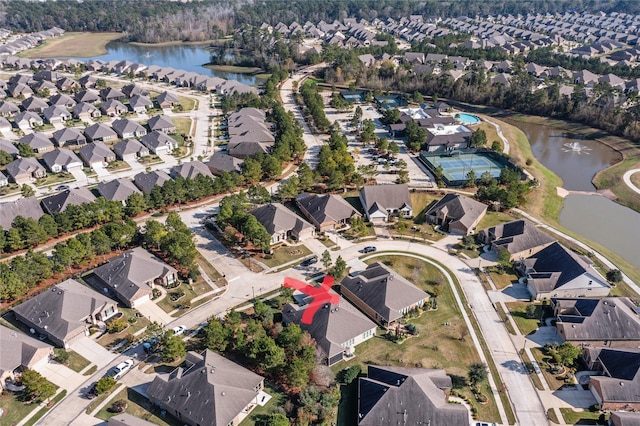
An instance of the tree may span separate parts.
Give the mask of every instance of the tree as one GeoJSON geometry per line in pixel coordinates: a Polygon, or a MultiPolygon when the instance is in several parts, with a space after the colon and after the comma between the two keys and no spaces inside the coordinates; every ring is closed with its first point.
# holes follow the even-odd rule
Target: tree
{"type": "Polygon", "coordinates": [[[56,387],[35,370],[27,369],[22,374],[22,383],[25,387],[25,394],[28,400],[40,402],[45,400],[54,395],[56,391],[56,387]]]}
{"type": "Polygon", "coordinates": [[[383,138],[379,138],[376,140],[375,147],[382,153],[386,153],[389,148],[389,143],[387,138],[385,137],[381,137],[383,138]]]}
{"type": "Polygon", "coordinates": [[[214,317],[211,317],[203,329],[199,332],[202,333],[204,345],[209,349],[214,351],[221,352],[225,351],[229,343],[228,334],[220,321],[214,317]]]}
{"type": "Polygon", "coordinates": [[[284,363],[285,355],[284,349],[278,346],[272,337],[265,336],[253,341],[250,346],[248,354],[247,354],[249,358],[255,361],[257,366],[261,369],[266,370],[274,369],[284,363]]]}
{"type": "Polygon", "coordinates": [[[322,254],[321,260],[327,272],[330,268],[333,262],[329,251],[327,250],[325,250],[322,254]]]}
{"type": "Polygon", "coordinates": [[[315,180],[313,174],[313,172],[307,163],[304,162],[299,165],[298,171],[299,187],[301,191],[307,191],[315,185],[315,180]]]}
{"type": "Polygon", "coordinates": [[[250,203],[255,204],[264,204],[271,201],[271,195],[265,187],[261,185],[251,185],[247,191],[247,199],[250,203]]]}
{"type": "Polygon", "coordinates": [[[18,147],[18,152],[20,156],[24,158],[32,157],[36,156],[33,150],[29,145],[25,144],[19,144],[18,147]]]}
{"type": "Polygon", "coordinates": [[[498,263],[504,267],[508,267],[511,266],[510,253],[506,250],[500,249],[502,250],[498,250],[497,261],[498,263]]]}
{"type": "Polygon", "coordinates": [[[29,185],[25,183],[21,187],[21,195],[26,198],[31,197],[35,195],[35,190],[29,185]]]}
{"type": "Polygon", "coordinates": [[[133,193],[127,198],[126,202],[125,215],[132,217],[137,215],[145,211],[148,207],[144,195],[140,193],[133,193]]]}
{"type": "Polygon", "coordinates": [[[472,133],[469,143],[470,147],[481,147],[486,145],[487,143],[487,138],[486,133],[483,129],[479,129],[472,133]]]}
{"type": "Polygon", "coordinates": [[[3,150],[0,150],[0,166],[4,166],[14,161],[14,158],[10,154],[3,150]]]}
{"type": "Polygon", "coordinates": [[[264,326],[269,326],[273,323],[274,315],[272,308],[261,300],[256,300],[254,304],[254,310],[256,317],[261,321],[264,326]]]}
{"type": "Polygon", "coordinates": [[[109,391],[110,390],[116,385],[116,380],[112,377],[104,377],[100,379],[96,382],[95,388],[95,392],[99,395],[109,391]]]}
{"type": "Polygon", "coordinates": [[[488,369],[485,363],[473,363],[469,366],[468,375],[468,380],[471,386],[476,386],[481,382],[487,379],[488,375],[488,369]]]}
{"type": "Polygon", "coordinates": [[[476,174],[474,170],[470,170],[467,174],[466,176],[466,180],[464,186],[468,188],[471,188],[476,187],[476,181],[477,179],[476,174]]]}
{"type": "Polygon", "coordinates": [[[285,414],[279,413],[272,413],[263,423],[262,422],[263,426],[289,426],[290,424],[289,420],[285,414]]]}
{"type": "Polygon", "coordinates": [[[617,283],[622,281],[623,277],[622,272],[617,269],[613,269],[606,272],[606,278],[609,282],[613,283],[617,283]]]}
{"type": "Polygon", "coordinates": [[[342,378],[341,382],[348,385],[349,384],[358,377],[361,372],[361,366],[357,364],[350,367],[345,368],[342,372],[342,378]]]}
{"type": "Polygon", "coordinates": [[[164,360],[167,361],[174,361],[185,356],[186,352],[186,346],[184,341],[180,337],[175,335],[170,331],[165,333],[162,339],[162,349],[161,353],[164,360]]]}
{"type": "Polygon", "coordinates": [[[347,265],[343,258],[341,256],[337,256],[339,257],[337,258],[331,275],[335,278],[337,279],[341,278],[344,274],[346,270],[347,265]]]}
{"type": "Polygon", "coordinates": [[[278,188],[278,197],[283,201],[288,201],[296,197],[299,192],[298,188],[299,180],[297,176],[293,176],[288,179],[281,182],[278,188]]]}
{"type": "Polygon", "coordinates": [[[396,142],[392,141],[388,146],[388,152],[392,157],[396,157],[399,154],[400,148],[398,144],[396,142]]]}
{"type": "Polygon", "coordinates": [[[500,142],[501,141],[495,140],[492,142],[491,149],[492,150],[497,152],[501,152],[502,150],[502,146],[500,142]]]}
{"type": "Polygon", "coordinates": [[[569,342],[565,342],[556,349],[558,357],[559,362],[563,365],[567,367],[572,367],[579,356],[582,352],[580,348],[574,345],[569,342]]]}

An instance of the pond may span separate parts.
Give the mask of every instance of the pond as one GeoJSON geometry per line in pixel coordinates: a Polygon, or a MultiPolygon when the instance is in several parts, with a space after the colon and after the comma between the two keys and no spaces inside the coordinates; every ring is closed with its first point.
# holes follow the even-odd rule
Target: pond
{"type": "Polygon", "coordinates": [[[106,45],[108,53],[103,55],[87,58],[76,58],[85,61],[92,59],[107,61],[116,60],[126,60],[137,63],[167,67],[228,79],[232,79],[248,85],[257,85],[261,83],[253,75],[233,72],[225,72],[204,67],[203,65],[209,63],[211,52],[206,45],[147,45],[143,46],[120,42],[111,42],[106,45]]]}
{"type": "Polygon", "coordinates": [[[568,190],[579,191],[595,191],[592,180],[596,173],[621,160],[620,154],[606,145],[598,141],[587,139],[577,134],[570,134],[541,124],[525,123],[507,119],[506,121],[522,130],[529,140],[533,154],[543,165],[558,175],[563,181],[563,187],[568,190]]]}

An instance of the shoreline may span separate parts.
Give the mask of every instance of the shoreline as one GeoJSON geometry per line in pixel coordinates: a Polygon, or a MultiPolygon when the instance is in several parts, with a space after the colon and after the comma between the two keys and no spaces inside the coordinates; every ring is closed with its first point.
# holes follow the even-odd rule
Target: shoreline
{"type": "Polygon", "coordinates": [[[151,48],[155,47],[178,46],[182,45],[189,46],[210,45],[213,43],[217,42],[217,40],[204,40],[202,41],[171,41],[154,43],[131,41],[126,43],[134,46],[143,47],[151,47],[151,48]]]}
{"type": "Polygon", "coordinates": [[[222,72],[253,75],[264,73],[266,72],[262,69],[257,67],[247,67],[231,65],[223,65],[207,64],[203,64],[202,67],[215,70],[222,72]]]}

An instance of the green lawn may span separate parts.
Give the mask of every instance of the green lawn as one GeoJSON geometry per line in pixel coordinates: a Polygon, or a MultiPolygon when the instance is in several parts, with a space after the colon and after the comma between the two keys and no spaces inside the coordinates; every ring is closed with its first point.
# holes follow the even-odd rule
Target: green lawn
{"type": "Polygon", "coordinates": [[[337,424],[341,426],[356,426],[358,418],[357,408],[358,406],[358,379],[356,378],[350,385],[341,385],[340,389],[341,393],[341,399],[338,407],[337,420],[337,424]]]}
{"type": "Polygon", "coordinates": [[[0,406],[4,411],[1,423],[4,425],[15,425],[28,415],[31,412],[38,407],[38,404],[32,403],[26,403],[18,400],[18,396],[10,392],[3,392],[0,396],[0,406]]]}
{"type": "Polygon", "coordinates": [[[556,424],[559,424],[560,422],[556,414],[555,410],[551,409],[548,409],[547,411],[547,415],[550,421],[556,424]]]}
{"type": "Polygon", "coordinates": [[[558,376],[551,371],[546,361],[552,359],[543,353],[543,348],[536,347],[531,349],[532,354],[538,363],[548,385],[551,390],[555,390],[559,389],[564,385],[564,381],[558,378],[558,376]]]}
{"type": "Polygon", "coordinates": [[[106,169],[111,172],[122,171],[131,169],[131,167],[128,163],[124,161],[117,160],[110,163],[109,162],[106,168],[106,169]]]}
{"type": "Polygon", "coordinates": [[[186,112],[193,110],[196,104],[196,100],[195,99],[190,97],[178,96],[178,99],[183,111],[186,112]]]}
{"type": "Polygon", "coordinates": [[[192,120],[190,118],[182,117],[173,117],[172,120],[176,127],[176,133],[180,135],[189,135],[190,133],[192,120]]]}
{"type": "Polygon", "coordinates": [[[68,367],[74,371],[79,372],[91,364],[92,362],[83,357],[79,354],[73,351],[68,351],[69,356],[68,367]]]}
{"type": "MultiPolygon", "coordinates": [[[[123,388],[112,400],[112,402],[122,399],[127,400],[127,407],[125,412],[139,418],[155,424],[164,426],[179,425],[183,424],[176,419],[169,415],[162,417],[159,408],[152,405],[148,399],[129,388],[123,388]]],[[[109,403],[96,414],[97,418],[107,421],[118,413],[109,412],[112,403],[109,403]]]]}
{"type": "Polygon", "coordinates": [[[67,183],[72,182],[76,179],[69,173],[57,173],[55,174],[49,174],[44,178],[38,179],[34,182],[36,187],[44,187],[59,184],[67,183]]]}
{"type": "Polygon", "coordinates": [[[45,415],[47,411],[48,411],[66,396],[67,391],[63,389],[60,393],[53,398],[49,404],[49,405],[42,408],[30,419],[23,425],[30,426],[34,425],[37,421],[45,415]]]}
{"type": "Polygon", "coordinates": [[[274,412],[274,410],[278,407],[282,408],[287,400],[286,394],[277,390],[268,384],[265,384],[265,392],[273,397],[263,406],[258,406],[251,412],[252,413],[239,424],[242,426],[254,426],[261,423],[264,418],[274,412]]]}
{"type": "Polygon", "coordinates": [[[495,285],[499,290],[503,289],[513,284],[518,282],[518,277],[514,273],[510,273],[510,271],[506,271],[502,274],[494,272],[490,272],[489,274],[495,285]]]}
{"type": "Polygon", "coordinates": [[[600,417],[601,413],[597,412],[595,413],[587,411],[574,411],[570,408],[560,408],[560,410],[566,423],[572,425],[597,425],[600,417]]]}
{"type": "Polygon", "coordinates": [[[97,367],[98,366],[94,365],[92,367],[87,370],[82,374],[85,376],[90,376],[96,373],[97,371],[97,367]]]}
{"type": "Polygon", "coordinates": [[[533,366],[526,352],[522,351],[521,352],[521,357],[530,374],[530,378],[531,378],[534,384],[534,386],[539,390],[543,392],[544,388],[538,374],[535,374],[534,371],[533,366]]]}
{"type": "Polygon", "coordinates": [[[540,318],[544,309],[541,304],[536,304],[536,309],[533,317],[529,317],[526,312],[526,308],[531,303],[525,302],[508,302],[506,305],[517,325],[522,335],[527,335],[533,333],[538,329],[540,318]]]}
{"type": "MultiPolygon", "coordinates": [[[[202,279],[200,279],[192,285],[188,285],[187,283],[181,283],[178,287],[167,290],[167,295],[156,304],[166,312],[169,313],[181,306],[191,306],[191,301],[196,297],[212,290],[211,286],[202,279]],[[184,296],[175,301],[171,301],[170,296],[171,294],[175,294],[184,292],[184,296]]],[[[180,312],[181,315],[184,312],[180,312]]]]}
{"type": "Polygon", "coordinates": [[[477,226],[477,230],[482,230],[503,223],[515,220],[516,218],[508,213],[488,211],[486,214],[477,226]]]}
{"type": "Polygon", "coordinates": [[[410,195],[413,210],[414,214],[414,221],[417,223],[424,223],[426,220],[425,214],[428,206],[429,208],[435,201],[439,200],[445,195],[441,193],[427,192],[411,192],[410,195]]]}
{"type": "MultiPolygon", "coordinates": [[[[393,270],[430,294],[439,293],[437,300],[437,310],[424,311],[420,317],[408,320],[417,326],[420,335],[408,339],[400,344],[394,343],[382,336],[383,332],[379,330],[377,336],[357,346],[355,358],[347,362],[342,362],[332,367],[335,373],[346,367],[358,364],[366,371],[366,364],[389,365],[412,367],[419,366],[426,368],[442,368],[452,377],[455,390],[473,400],[473,396],[465,383],[468,367],[472,362],[481,362],[472,340],[468,336],[468,331],[450,287],[445,279],[437,268],[419,259],[400,256],[378,256],[365,262],[370,263],[377,261],[388,263],[393,270]]],[[[491,399],[487,405],[473,404],[478,408],[479,418],[486,421],[499,421],[500,417],[491,393],[486,390],[485,394],[491,399]]]]}
{"type": "MultiPolygon", "coordinates": [[[[110,348],[116,345],[119,341],[127,336],[136,332],[147,326],[151,322],[146,318],[142,316],[136,319],[135,323],[129,323],[128,327],[118,333],[107,333],[98,339],[97,342],[106,348],[110,348]]],[[[130,318],[135,317],[136,310],[128,308],[119,307],[119,311],[123,313],[123,318],[128,321],[130,318]]]]}
{"type": "Polygon", "coordinates": [[[298,245],[293,247],[283,246],[273,249],[273,252],[270,258],[264,256],[270,256],[268,255],[260,255],[255,257],[256,260],[266,265],[270,268],[274,268],[286,263],[299,259],[300,259],[313,253],[304,245],[298,245]]]}

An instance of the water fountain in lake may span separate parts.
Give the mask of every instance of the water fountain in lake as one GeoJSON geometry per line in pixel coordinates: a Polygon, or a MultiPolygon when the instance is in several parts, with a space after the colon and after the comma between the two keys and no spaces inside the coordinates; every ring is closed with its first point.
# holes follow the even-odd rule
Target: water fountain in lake
{"type": "Polygon", "coordinates": [[[583,154],[588,154],[591,149],[583,145],[582,145],[578,142],[571,142],[567,143],[564,143],[562,148],[563,152],[571,152],[576,153],[579,155],[585,153],[583,154]]]}

